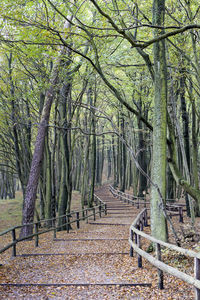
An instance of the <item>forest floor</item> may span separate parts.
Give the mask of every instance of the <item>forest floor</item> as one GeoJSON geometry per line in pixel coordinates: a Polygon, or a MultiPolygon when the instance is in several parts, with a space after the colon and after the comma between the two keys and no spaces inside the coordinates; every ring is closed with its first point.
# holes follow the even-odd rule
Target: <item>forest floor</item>
{"type": "MultiPolygon", "coordinates": [[[[172,276],[164,275],[164,290],[160,290],[156,287],[158,282],[157,275],[157,270],[143,259],[143,268],[137,269],[137,257],[135,253],[133,259],[129,255],[129,245],[128,241],[130,225],[138,214],[139,210],[132,206],[121,202],[112,196],[108,189],[107,185],[95,192],[103,201],[107,203],[108,210],[108,214],[94,220],[90,219],[89,223],[81,222],[81,228],[78,230],[74,228],[68,233],[64,231],[57,233],[57,238],[53,240],[53,232],[40,236],[39,247],[34,248],[34,241],[24,242],[17,244],[17,256],[12,259],[10,250],[2,254],[0,272],[0,284],[5,283],[17,284],[17,286],[0,286],[0,299],[71,299],[75,300],[82,299],[96,300],[125,299],[194,299],[194,293],[190,286],[172,276]],[[146,283],[152,286],[130,286],[137,283],[142,284],[146,283]]],[[[187,270],[188,275],[193,273],[193,262],[175,253],[165,251],[162,255],[165,262],[170,262],[170,265],[176,266],[180,270],[187,270]]],[[[142,241],[142,246],[144,250],[150,245],[146,242],[142,241]]],[[[151,228],[146,227],[144,232],[149,233],[151,228]]],[[[0,248],[8,241],[3,239],[0,248]]],[[[173,220],[175,224],[179,224],[175,216],[173,220]]],[[[198,246],[194,242],[192,246],[198,246]]]]}

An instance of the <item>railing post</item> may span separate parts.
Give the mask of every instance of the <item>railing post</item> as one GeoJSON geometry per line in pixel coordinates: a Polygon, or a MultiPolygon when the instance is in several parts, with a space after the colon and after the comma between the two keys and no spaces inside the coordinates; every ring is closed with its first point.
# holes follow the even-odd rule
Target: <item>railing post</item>
{"type": "Polygon", "coordinates": [[[77,229],[81,228],[80,227],[79,213],[80,212],[76,212],[76,221],[77,229]]]}
{"type": "MultiPolygon", "coordinates": [[[[138,254],[138,267],[141,268],[142,268],[142,256],[138,254]]],[[[137,244],[138,248],[141,248],[141,240],[140,235],[137,234],[137,244]]],[[[140,230],[140,226],[138,225],[137,224],[137,229],[140,230]]]]}
{"type": "Polygon", "coordinates": [[[139,198],[137,198],[137,209],[139,209],[139,198]]]}
{"type": "MultiPolygon", "coordinates": [[[[194,273],[195,279],[199,280],[200,278],[200,259],[196,257],[194,259],[194,273]]],[[[200,290],[197,288],[195,288],[195,300],[200,300],[200,290]]]]}
{"type": "Polygon", "coordinates": [[[179,207],[179,222],[183,223],[183,211],[182,207],[179,207]]]}
{"type": "Polygon", "coordinates": [[[95,211],[95,207],[93,207],[93,219],[95,222],[96,218],[95,211]]]}
{"type": "Polygon", "coordinates": [[[53,234],[53,239],[56,239],[56,218],[54,218],[53,221],[53,225],[54,229],[53,234]]]}
{"type": "Polygon", "coordinates": [[[88,222],[88,207],[85,212],[86,222],[87,224],[88,222]]]}
{"type": "Polygon", "coordinates": [[[101,219],[101,203],[99,206],[99,216],[101,219]]]}
{"type": "Polygon", "coordinates": [[[107,204],[105,202],[105,215],[107,215],[107,204]]]}
{"type": "MultiPolygon", "coordinates": [[[[133,231],[131,228],[130,233],[130,239],[133,243],[133,231]]],[[[133,257],[133,248],[131,245],[130,250],[130,257],[133,257]]]]}
{"type": "Polygon", "coordinates": [[[12,238],[14,245],[13,244],[12,255],[14,257],[16,257],[16,232],[14,227],[12,230],[12,238]]]}
{"type": "MultiPolygon", "coordinates": [[[[163,271],[159,269],[158,270],[158,288],[160,289],[164,289],[163,276],[163,271]]],[[[156,246],[157,258],[160,262],[161,260],[161,249],[160,244],[156,243],[156,246]]]]}
{"type": "Polygon", "coordinates": [[[69,233],[70,223],[69,225],[70,219],[68,214],[66,217],[66,219],[67,225],[66,223],[67,227],[67,233],[69,233]]]}
{"type": "Polygon", "coordinates": [[[140,230],[143,231],[143,220],[141,220],[140,225],[140,230]]]}
{"type": "Polygon", "coordinates": [[[135,233],[134,232],[135,238],[135,243],[137,246],[137,241],[138,235],[135,233]]]}
{"type": "Polygon", "coordinates": [[[147,209],[145,212],[145,219],[144,223],[145,221],[144,226],[147,227],[148,225],[148,220],[147,209]]]}
{"type": "Polygon", "coordinates": [[[38,229],[38,223],[36,223],[34,224],[35,230],[35,235],[36,233],[35,240],[35,247],[38,247],[39,243],[38,229]]]}

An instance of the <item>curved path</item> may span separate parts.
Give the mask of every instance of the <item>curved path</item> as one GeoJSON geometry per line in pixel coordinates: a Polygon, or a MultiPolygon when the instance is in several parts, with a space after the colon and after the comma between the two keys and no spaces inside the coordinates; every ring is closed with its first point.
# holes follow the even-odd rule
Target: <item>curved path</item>
{"type": "Polygon", "coordinates": [[[128,239],[130,226],[139,211],[130,205],[121,202],[112,196],[107,187],[104,186],[95,193],[107,204],[108,214],[100,219],[99,217],[95,221],[91,219],[88,224],[81,223],[81,227],[78,231],[74,229],[69,232],[58,232],[56,240],[52,241],[50,234],[41,237],[39,247],[34,249],[34,242],[27,242],[19,244],[17,251],[19,255],[15,258],[9,260],[7,256],[4,257],[3,266],[0,270],[0,283],[10,283],[10,286],[0,286],[1,299],[108,299],[147,299],[158,299],[156,294],[162,295],[155,287],[157,274],[156,270],[152,271],[152,267],[144,263],[145,269],[137,269],[137,257],[129,258],[129,248],[128,239]],[[154,289],[150,288],[151,282],[154,289]]]}

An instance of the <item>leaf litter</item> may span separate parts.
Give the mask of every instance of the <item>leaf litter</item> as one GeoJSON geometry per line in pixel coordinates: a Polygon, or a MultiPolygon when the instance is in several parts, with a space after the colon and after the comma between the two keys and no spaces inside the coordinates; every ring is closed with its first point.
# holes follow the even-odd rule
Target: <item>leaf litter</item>
{"type": "MultiPolygon", "coordinates": [[[[129,225],[125,226],[115,225],[92,225],[81,222],[81,227],[78,231],[74,228],[68,233],[64,231],[57,233],[57,240],[53,241],[53,233],[48,233],[40,236],[39,247],[34,248],[34,241],[24,242],[17,244],[17,257],[10,259],[11,251],[2,254],[2,262],[3,266],[0,267],[0,283],[55,284],[85,284],[89,283],[94,285],[87,286],[23,286],[19,287],[11,286],[0,286],[1,299],[67,299],[82,300],[87,299],[104,300],[125,299],[129,300],[136,299],[194,299],[192,287],[172,276],[164,274],[164,290],[159,290],[157,286],[158,282],[157,269],[153,267],[147,261],[143,260],[143,268],[137,268],[137,254],[132,258],[128,255],[130,248],[128,243],[129,231],[129,225]],[[153,287],[135,286],[119,286],[124,283],[151,283],[153,287]],[[95,285],[103,283],[108,284],[113,284],[117,283],[119,285],[101,286],[95,285]]],[[[120,211],[115,210],[115,214],[109,214],[95,221],[89,220],[93,223],[131,224],[137,215],[139,210],[124,203],[126,210],[120,211]],[[127,219],[123,217],[127,215],[127,219]]],[[[182,259],[175,254],[170,252],[163,252],[164,261],[183,270],[187,270],[187,274],[192,274],[193,270],[191,265],[191,261],[186,258],[182,259]]],[[[107,187],[104,187],[97,192],[103,201],[118,201],[111,196],[107,187]]],[[[142,246],[145,250],[148,246],[148,242],[142,239],[142,246]]],[[[177,219],[173,218],[174,223],[178,224],[177,219]]],[[[149,226],[145,231],[149,233],[149,226]]],[[[3,244],[7,243],[4,239],[3,244]]],[[[112,205],[109,202],[108,207],[112,205]]]]}

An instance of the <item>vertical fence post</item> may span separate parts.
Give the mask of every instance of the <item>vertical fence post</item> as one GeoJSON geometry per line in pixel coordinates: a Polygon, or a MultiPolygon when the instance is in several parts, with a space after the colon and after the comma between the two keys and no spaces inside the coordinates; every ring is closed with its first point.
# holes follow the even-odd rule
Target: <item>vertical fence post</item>
{"type": "Polygon", "coordinates": [[[139,209],[139,198],[137,198],[137,209],[139,209]]]}
{"type": "MultiPolygon", "coordinates": [[[[130,239],[133,243],[133,231],[131,228],[130,233],[130,239]]],[[[131,245],[130,250],[130,257],[133,257],[133,248],[131,245]]]]}
{"type": "Polygon", "coordinates": [[[107,215],[107,204],[105,202],[105,215],[107,215]]]}
{"type": "Polygon", "coordinates": [[[79,213],[80,212],[76,212],[76,221],[77,229],[81,228],[80,227],[79,213]]]}
{"type": "Polygon", "coordinates": [[[148,225],[148,219],[147,210],[146,209],[145,214],[144,218],[145,216],[144,226],[147,227],[148,225]]]}
{"type": "Polygon", "coordinates": [[[140,230],[143,231],[143,217],[140,223],[140,230]]]}
{"type": "Polygon", "coordinates": [[[66,219],[67,225],[66,223],[67,227],[67,233],[69,233],[70,223],[69,225],[70,219],[68,214],[66,217],[66,219]]]}
{"type": "Polygon", "coordinates": [[[36,223],[34,224],[35,230],[35,235],[36,233],[35,240],[35,247],[38,247],[39,243],[38,229],[38,223],[36,223]]]}
{"type": "Polygon", "coordinates": [[[99,216],[101,219],[101,203],[99,206],[99,216]]]}
{"type": "Polygon", "coordinates": [[[88,223],[88,209],[86,209],[85,214],[86,219],[86,223],[88,223]]]}
{"type": "MultiPolygon", "coordinates": [[[[199,281],[200,277],[200,259],[196,257],[194,259],[194,273],[195,279],[198,279],[199,281]]],[[[197,288],[195,288],[195,300],[200,300],[200,290],[197,288]]]]}
{"type": "Polygon", "coordinates": [[[93,207],[93,219],[95,222],[96,218],[95,211],[95,207],[93,207]]]}
{"type": "Polygon", "coordinates": [[[182,207],[179,207],[179,222],[183,223],[183,211],[182,207]]]}
{"type": "Polygon", "coordinates": [[[54,229],[53,234],[53,239],[56,239],[56,218],[54,218],[53,221],[53,225],[54,229]]]}
{"type": "Polygon", "coordinates": [[[14,244],[13,245],[12,252],[12,256],[15,257],[16,257],[16,232],[14,227],[12,230],[12,239],[14,244]]]}
{"type": "MultiPolygon", "coordinates": [[[[163,271],[159,269],[158,270],[158,288],[160,289],[164,289],[163,276],[163,271]]],[[[157,258],[160,262],[161,260],[161,248],[160,244],[156,243],[156,246],[157,258]]]]}
{"type": "MultiPolygon", "coordinates": [[[[138,254],[138,267],[141,268],[142,268],[142,256],[138,254]]],[[[141,240],[140,235],[137,234],[137,244],[138,248],[141,248],[141,240]]],[[[138,225],[137,224],[137,229],[140,230],[140,226],[138,225]]]]}

